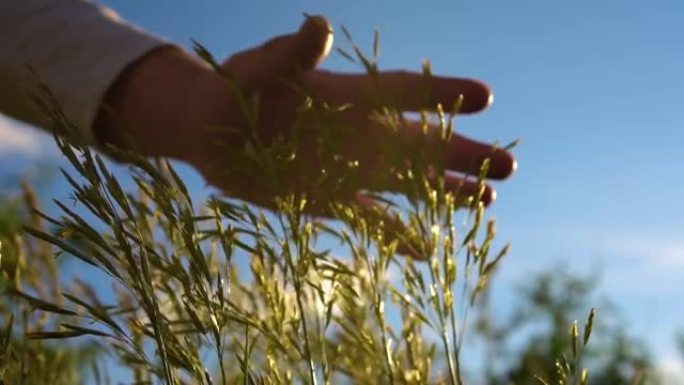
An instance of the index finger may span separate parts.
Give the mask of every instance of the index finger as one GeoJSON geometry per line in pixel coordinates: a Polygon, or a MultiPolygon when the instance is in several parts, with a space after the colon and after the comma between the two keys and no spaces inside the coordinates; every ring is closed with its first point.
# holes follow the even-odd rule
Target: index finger
{"type": "Polygon", "coordinates": [[[332,105],[341,105],[349,103],[370,110],[386,106],[390,106],[402,111],[417,111],[425,109],[433,110],[440,103],[446,112],[472,113],[481,111],[489,105],[493,99],[493,95],[489,87],[479,80],[463,78],[436,76],[404,71],[387,71],[374,74],[352,74],[336,73],[325,71],[313,71],[306,76],[306,82],[311,88],[315,95],[332,105]],[[462,102],[458,111],[454,111],[455,102],[462,97],[462,102]]]}

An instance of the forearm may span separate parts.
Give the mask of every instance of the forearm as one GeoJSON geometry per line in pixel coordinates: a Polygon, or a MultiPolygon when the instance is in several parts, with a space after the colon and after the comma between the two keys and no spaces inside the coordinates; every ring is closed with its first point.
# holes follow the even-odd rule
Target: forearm
{"type": "Polygon", "coordinates": [[[96,140],[101,144],[109,143],[119,147],[131,149],[145,156],[162,156],[188,160],[199,145],[198,141],[205,137],[199,131],[225,123],[226,110],[231,103],[228,89],[215,72],[197,58],[176,47],[164,47],[151,52],[127,68],[105,95],[103,106],[95,123],[96,140]]]}

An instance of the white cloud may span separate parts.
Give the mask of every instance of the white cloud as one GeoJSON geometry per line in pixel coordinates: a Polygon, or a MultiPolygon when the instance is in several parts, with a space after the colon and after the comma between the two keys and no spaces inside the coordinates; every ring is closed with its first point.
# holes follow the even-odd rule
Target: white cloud
{"type": "Polygon", "coordinates": [[[656,365],[656,370],[658,375],[661,376],[664,383],[671,384],[684,384],[684,360],[678,357],[670,358],[661,359],[656,365]]]}
{"type": "Polygon", "coordinates": [[[33,157],[40,155],[45,148],[47,142],[50,137],[46,134],[39,131],[35,128],[29,125],[10,118],[4,115],[0,114],[0,155],[24,155],[33,157]]]}
{"type": "MultiPolygon", "coordinates": [[[[637,319],[653,319],[655,312],[664,312],[668,320],[660,320],[660,322],[674,323],[668,313],[671,309],[667,303],[684,294],[684,242],[681,237],[671,233],[639,232],[630,232],[622,233],[616,232],[609,236],[605,236],[588,244],[586,254],[594,263],[594,271],[600,272],[601,290],[609,293],[611,298],[616,299],[626,308],[638,308],[648,313],[643,315],[633,314],[637,319]]],[[[676,317],[681,325],[684,313],[678,311],[676,317]]]]}
{"type": "Polygon", "coordinates": [[[674,237],[635,235],[624,235],[619,237],[615,237],[601,242],[600,251],[602,255],[614,258],[626,259],[636,263],[641,262],[651,267],[684,268],[684,241],[679,237],[674,237]]]}

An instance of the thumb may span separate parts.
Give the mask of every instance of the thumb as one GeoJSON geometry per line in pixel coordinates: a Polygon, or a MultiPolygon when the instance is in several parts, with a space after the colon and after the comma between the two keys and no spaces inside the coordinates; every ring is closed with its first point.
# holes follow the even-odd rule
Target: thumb
{"type": "Polygon", "coordinates": [[[298,31],[295,46],[296,51],[294,61],[299,70],[306,71],[314,69],[328,54],[332,46],[333,40],[333,29],[329,22],[325,17],[318,15],[305,15],[306,19],[298,31]]]}
{"type": "Polygon", "coordinates": [[[327,19],[322,16],[312,16],[306,15],[306,19],[296,33],[276,37],[259,46],[237,53],[227,60],[224,65],[236,78],[245,91],[255,91],[280,78],[292,78],[315,68],[327,55],[331,48],[333,39],[332,28],[327,19]]]}

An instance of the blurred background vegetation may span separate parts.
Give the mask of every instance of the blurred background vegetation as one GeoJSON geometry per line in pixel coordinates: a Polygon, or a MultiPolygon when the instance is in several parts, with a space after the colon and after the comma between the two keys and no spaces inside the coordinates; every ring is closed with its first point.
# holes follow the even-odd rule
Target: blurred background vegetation
{"type": "MultiPolygon", "coordinates": [[[[582,353],[581,364],[591,372],[589,384],[653,384],[669,384],[657,371],[642,338],[631,335],[619,316],[619,310],[607,299],[598,299],[596,293],[600,286],[599,275],[585,276],[573,272],[564,265],[530,275],[516,290],[516,302],[510,314],[502,314],[502,310],[491,307],[486,291],[474,311],[471,339],[485,347],[485,359],[471,368],[465,368],[465,383],[490,385],[559,383],[558,358],[571,352],[570,325],[593,307],[599,308],[590,343],[582,353]]],[[[7,295],[8,288],[15,287],[47,302],[64,303],[59,293],[65,289],[60,281],[60,265],[65,257],[55,257],[54,251],[48,243],[28,236],[23,229],[23,224],[49,231],[51,225],[27,208],[40,206],[34,190],[28,183],[13,179],[3,191],[0,200],[0,239],[2,243],[2,286],[4,294],[0,298],[0,326],[3,332],[0,342],[0,384],[54,384],[109,383],[107,371],[112,369],[112,365],[103,365],[103,358],[115,361],[120,360],[104,338],[88,337],[75,340],[41,338],[35,331],[57,326],[63,317],[59,312],[47,315],[19,298],[7,295]]],[[[72,289],[86,284],[77,280],[70,283],[72,289]]],[[[347,344],[354,343],[343,338],[336,343],[347,344]]],[[[360,318],[368,317],[365,310],[361,310],[360,318]]],[[[680,337],[680,344],[684,349],[684,337],[680,337]]],[[[466,347],[463,355],[470,354],[466,347]]]]}

